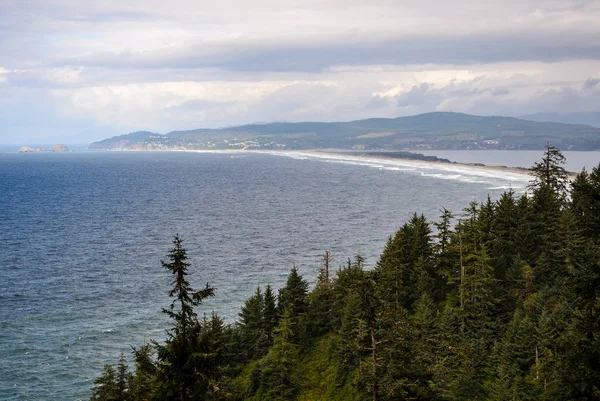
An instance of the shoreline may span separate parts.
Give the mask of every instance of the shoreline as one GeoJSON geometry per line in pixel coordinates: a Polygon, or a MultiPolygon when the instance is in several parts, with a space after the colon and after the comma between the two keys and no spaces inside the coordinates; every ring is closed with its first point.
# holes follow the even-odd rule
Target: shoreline
{"type": "MultiPolygon", "coordinates": [[[[175,149],[125,149],[99,150],[93,149],[93,151],[108,152],[178,152],[201,153],[230,154],[258,154],[281,155],[290,154],[305,155],[311,157],[345,157],[372,161],[376,160],[390,162],[409,162],[423,167],[456,168],[463,168],[476,171],[503,172],[530,177],[531,168],[509,166],[493,165],[488,165],[481,163],[474,163],[458,162],[446,159],[434,160],[425,160],[418,158],[405,157],[399,156],[400,151],[396,152],[395,156],[382,154],[387,152],[372,152],[376,154],[362,151],[352,151],[341,149],[316,149],[296,150],[237,149],[175,149]]],[[[573,179],[578,173],[567,171],[568,179],[573,179]]],[[[426,156],[417,152],[405,151],[416,155],[426,156]]],[[[395,152],[388,152],[393,155],[395,152]]]]}
{"type": "MultiPolygon", "coordinates": [[[[525,168],[501,166],[490,166],[477,163],[463,163],[451,161],[447,162],[438,160],[423,160],[407,158],[386,156],[380,154],[374,155],[369,155],[365,153],[359,153],[341,152],[313,149],[311,150],[304,150],[282,151],[280,152],[291,152],[313,156],[339,157],[342,156],[357,158],[366,160],[397,161],[404,161],[426,166],[451,167],[465,168],[483,171],[505,172],[525,176],[530,176],[530,170],[525,168]]],[[[270,152],[261,150],[259,151],[251,150],[252,153],[263,153],[276,154],[281,151],[270,152]]]]}

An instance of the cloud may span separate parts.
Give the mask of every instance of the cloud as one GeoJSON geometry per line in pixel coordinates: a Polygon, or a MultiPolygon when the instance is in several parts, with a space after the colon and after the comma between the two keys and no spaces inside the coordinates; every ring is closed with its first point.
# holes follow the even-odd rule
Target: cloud
{"type": "Polygon", "coordinates": [[[498,1],[384,0],[294,0],[283,2],[274,0],[201,2],[194,0],[97,1],[59,0],[5,0],[0,2],[0,101],[11,113],[10,122],[0,121],[0,133],[5,126],[21,126],[19,133],[42,132],[46,126],[63,127],[65,131],[91,134],[98,127],[124,132],[141,129],[156,131],[232,125],[256,121],[345,120],[372,117],[393,117],[438,110],[485,114],[517,115],[546,111],[598,111],[600,62],[600,2],[580,0],[514,0],[498,1]],[[46,117],[41,120],[26,117],[32,110],[46,117]]]}
{"type": "Polygon", "coordinates": [[[583,87],[584,89],[589,90],[593,90],[597,87],[600,82],[600,78],[589,78],[584,82],[583,87]]]}
{"type": "Polygon", "coordinates": [[[201,68],[213,68],[225,71],[266,71],[270,72],[289,71],[320,72],[342,65],[360,66],[388,64],[392,65],[437,64],[469,65],[476,63],[490,63],[524,61],[552,62],[583,59],[600,60],[600,40],[591,39],[587,34],[574,34],[565,36],[563,32],[553,30],[549,32],[492,33],[464,36],[451,36],[431,37],[427,35],[394,36],[380,37],[376,35],[340,35],[325,37],[238,39],[209,42],[202,41],[141,51],[128,49],[120,52],[106,51],[59,59],[52,62],[54,66],[74,65],[120,69],[127,68],[153,69],[160,68],[180,69],[201,68]]]}

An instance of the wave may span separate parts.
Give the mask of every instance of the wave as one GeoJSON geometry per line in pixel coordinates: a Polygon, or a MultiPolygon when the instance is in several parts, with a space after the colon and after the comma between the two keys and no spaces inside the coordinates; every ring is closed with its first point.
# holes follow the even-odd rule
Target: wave
{"type": "Polygon", "coordinates": [[[330,153],[321,153],[301,151],[286,151],[282,152],[267,152],[274,155],[289,157],[301,160],[311,160],[331,163],[352,165],[364,167],[375,168],[386,171],[407,174],[417,174],[421,176],[434,179],[453,180],[469,183],[492,185],[486,189],[494,190],[509,189],[522,189],[530,180],[530,176],[525,172],[521,173],[516,171],[500,169],[495,167],[475,166],[456,164],[448,164],[416,160],[394,159],[387,159],[378,157],[358,156],[330,153]]]}

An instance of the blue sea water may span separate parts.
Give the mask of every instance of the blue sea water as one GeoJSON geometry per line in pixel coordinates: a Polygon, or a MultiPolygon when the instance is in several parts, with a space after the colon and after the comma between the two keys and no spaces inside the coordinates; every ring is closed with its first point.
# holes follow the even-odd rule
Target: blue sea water
{"type": "MultiPolygon", "coordinates": [[[[452,161],[463,163],[481,163],[493,166],[503,165],[513,167],[522,167],[527,168],[533,166],[534,163],[540,161],[542,151],[524,150],[520,151],[500,150],[420,150],[416,152],[426,155],[433,155],[442,158],[446,158],[452,161]]],[[[598,166],[600,162],[600,151],[563,151],[562,153],[566,159],[563,167],[568,171],[578,173],[584,168],[589,172],[594,168],[598,166]]]]}
{"type": "Polygon", "coordinates": [[[215,311],[233,323],[240,306],[258,285],[281,286],[294,263],[310,282],[314,280],[323,250],[331,250],[338,266],[357,253],[366,257],[368,266],[373,266],[388,237],[416,211],[435,221],[442,206],[458,214],[471,200],[484,201],[488,194],[494,199],[509,187],[522,192],[529,178],[522,175],[402,161],[368,160],[343,156],[319,156],[297,152],[273,154],[220,154],[181,152],[82,152],[58,154],[0,154],[0,400],[77,400],[89,398],[91,385],[106,363],[115,363],[122,351],[129,355],[130,346],[163,339],[167,322],[159,309],[168,305],[169,273],[160,266],[177,232],[183,239],[192,263],[190,280],[197,289],[208,282],[217,288],[216,297],[199,307],[198,313],[215,311]]]}

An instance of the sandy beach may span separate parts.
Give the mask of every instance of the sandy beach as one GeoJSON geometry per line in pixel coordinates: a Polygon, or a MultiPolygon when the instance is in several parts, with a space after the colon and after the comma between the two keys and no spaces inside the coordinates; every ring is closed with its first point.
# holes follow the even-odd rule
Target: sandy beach
{"type": "MultiPolygon", "coordinates": [[[[343,150],[321,150],[317,149],[303,150],[277,150],[243,149],[203,150],[195,150],[177,149],[172,151],[176,151],[202,153],[220,153],[236,155],[251,154],[267,154],[274,155],[322,158],[362,160],[365,162],[375,162],[379,161],[391,163],[407,163],[424,168],[435,168],[452,171],[462,172],[475,171],[495,173],[505,173],[509,175],[516,175],[522,180],[527,177],[531,177],[529,168],[489,165],[484,165],[480,163],[464,163],[452,161],[448,162],[439,160],[421,160],[417,159],[387,156],[379,154],[368,155],[368,153],[354,152],[343,150]]],[[[568,172],[570,180],[575,177],[576,173],[568,172]]]]}
{"type": "Polygon", "coordinates": [[[441,161],[429,161],[405,158],[393,157],[388,157],[380,155],[354,154],[338,152],[332,152],[316,150],[310,150],[308,151],[299,151],[299,152],[316,155],[338,156],[343,155],[371,160],[381,160],[392,161],[405,160],[416,164],[440,166],[446,166],[463,167],[471,169],[493,171],[501,171],[516,174],[526,175],[529,176],[529,169],[516,167],[500,166],[494,166],[482,165],[478,163],[460,163],[451,161],[450,163],[441,161]]]}

